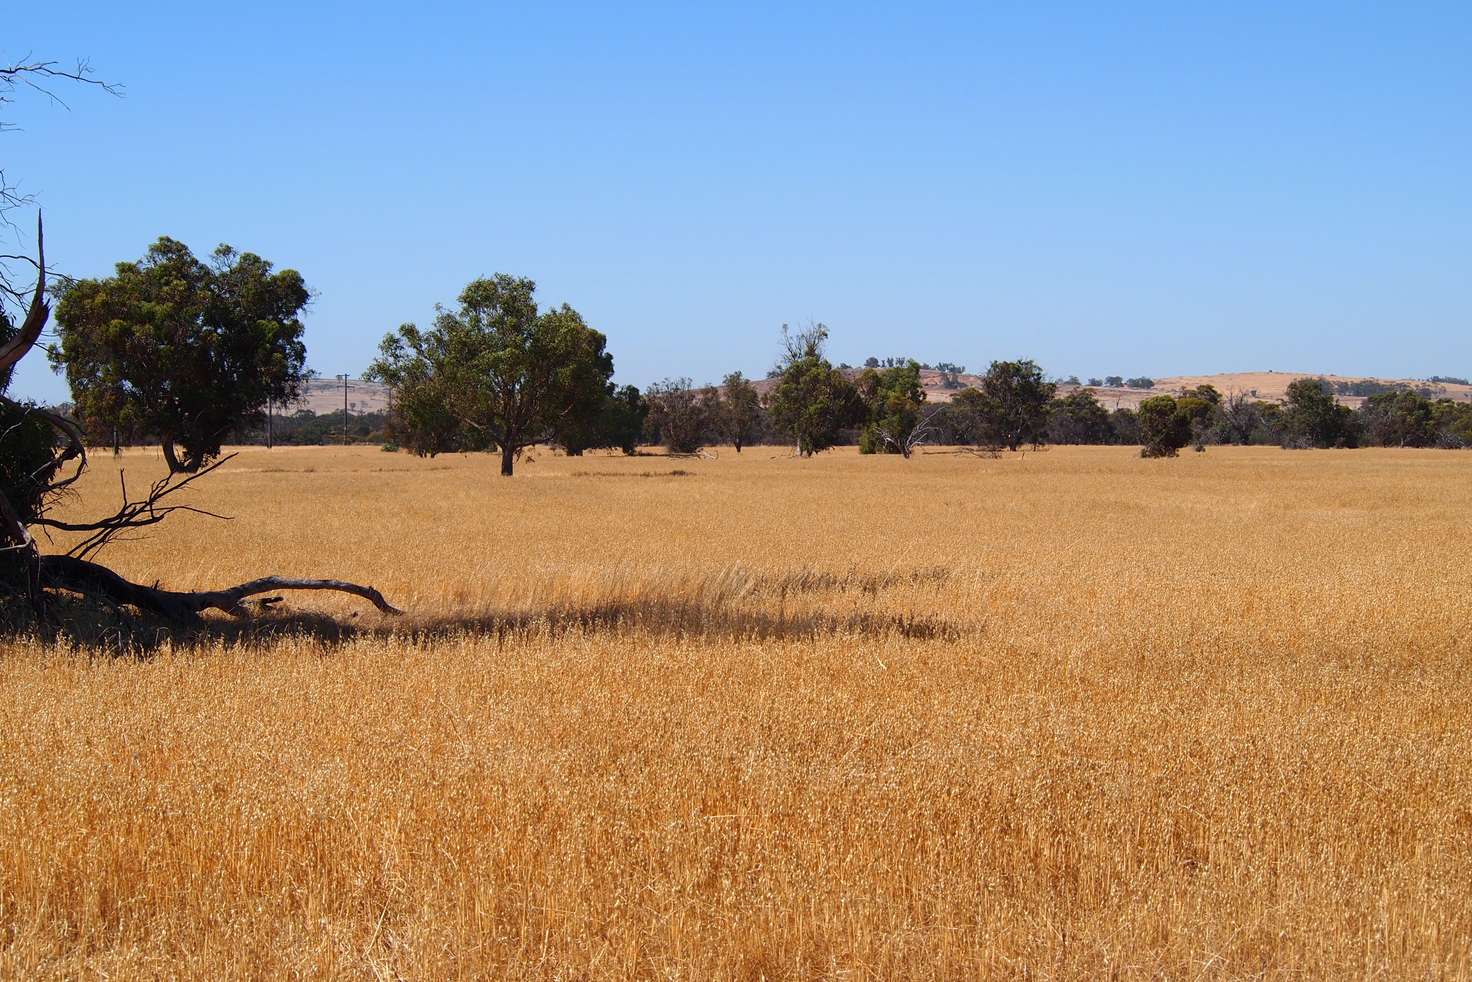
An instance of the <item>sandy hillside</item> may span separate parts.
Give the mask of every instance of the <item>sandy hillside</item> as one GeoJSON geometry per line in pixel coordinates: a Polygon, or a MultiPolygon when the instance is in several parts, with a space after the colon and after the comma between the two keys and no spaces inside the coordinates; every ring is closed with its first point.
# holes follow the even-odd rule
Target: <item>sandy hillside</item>
{"type": "MultiPolygon", "coordinates": [[[[1417,380],[1335,375],[1322,373],[1265,371],[1174,376],[1156,379],[1154,388],[1147,390],[1105,387],[1095,387],[1099,401],[1110,408],[1133,408],[1146,398],[1161,394],[1177,394],[1180,390],[1203,385],[1213,385],[1221,394],[1242,393],[1265,401],[1280,402],[1285,398],[1288,385],[1299,378],[1319,377],[1335,382],[1374,381],[1430,388],[1437,397],[1472,402],[1472,386],[1453,384],[1435,384],[1417,380]]],[[[1338,396],[1340,403],[1356,407],[1364,402],[1363,397],[1338,396]]],[[[1059,394],[1064,394],[1078,387],[1063,384],[1059,394]]]]}
{"type": "MultiPolygon", "coordinates": [[[[343,389],[341,380],[330,378],[312,380],[307,384],[303,400],[291,408],[292,412],[304,409],[320,415],[341,411],[343,404],[343,389]]],[[[350,413],[382,412],[388,405],[388,388],[375,383],[350,378],[348,385],[348,400],[350,413]]]]}

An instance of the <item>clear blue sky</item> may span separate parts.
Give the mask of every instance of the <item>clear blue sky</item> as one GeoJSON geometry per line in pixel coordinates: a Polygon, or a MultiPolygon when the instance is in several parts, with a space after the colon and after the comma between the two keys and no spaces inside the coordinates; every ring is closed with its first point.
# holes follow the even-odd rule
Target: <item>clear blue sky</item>
{"type": "MultiPolygon", "coordinates": [[[[127,85],[124,99],[71,89],[69,112],[28,98],[12,114],[25,131],[0,136],[5,164],[45,205],[51,255],[72,274],[101,275],[166,232],[204,253],[223,240],[301,270],[317,294],[308,318],[309,363],[322,373],[361,372],[383,334],[405,320],[425,321],[472,277],[502,270],[535,278],[544,302],[569,302],[608,335],[620,380],[642,384],[672,374],[707,382],[734,368],[760,375],[774,360],[779,324],[821,319],[832,328],[835,361],[896,353],[979,366],[996,357],[1032,356],[1055,376],[1277,369],[1395,375],[1472,374],[1472,3],[1447,3],[871,4],[759,5],[343,4],[331,12],[292,4],[9,4],[0,56],[88,57],[101,76],[127,85]]],[[[18,393],[59,399],[65,387],[33,358],[18,393]]]]}

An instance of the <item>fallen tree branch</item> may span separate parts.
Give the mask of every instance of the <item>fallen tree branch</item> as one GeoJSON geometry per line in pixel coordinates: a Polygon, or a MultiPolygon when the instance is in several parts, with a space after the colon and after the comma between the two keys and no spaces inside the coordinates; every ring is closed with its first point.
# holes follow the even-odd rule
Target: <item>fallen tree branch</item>
{"type": "Polygon", "coordinates": [[[249,617],[249,610],[243,602],[249,597],[280,590],[323,590],[347,593],[367,600],[383,613],[397,615],[403,612],[388,603],[377,589],[344,581],[323,579],[297,579],[269,576],[224,589],[209,591],[171,591],[130,582],[108,568],[86,560],[64,555],[40,556],[40,573],[42,581],[47,585],[84,594],[99,594],[116,603],[125,604],[160,615],[178,622],[192,624],[199,622],[201,612],[207,609],[217,609],[239,618],[249,617]]]}

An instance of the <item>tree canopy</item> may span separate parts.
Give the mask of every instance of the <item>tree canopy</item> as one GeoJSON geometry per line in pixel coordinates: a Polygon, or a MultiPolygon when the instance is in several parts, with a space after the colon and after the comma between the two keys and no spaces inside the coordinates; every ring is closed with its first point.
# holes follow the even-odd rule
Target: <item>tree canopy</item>
{"type": "Polygon", "coordinates": [[[807,457],[832,447],[838,440],[842,431],[863,421],[864,406],[855,387],[843,373],[831,365],[823,353],[829,333],[825,325],[816,324],[794,334],[785,324],[782,329],[784,353],[775,371],[776,385],[767,393],[767,405],[774,428],[791,439],[799,455],[807,457]]]}
{"type": "Polygon", "coordinates": [[[738,454],[744,446],[760,438],[762,425],[762,409],[758,392],[739,370],[725,376],[722,386],[723,396],[721,401],[720,426],[724,437],[732,443],[738,454]]]}
{"type": "Polygon", "coordinates": [[[412,451],[431,454],[448,449],[499,448],[502,474],[511,477],[516,458],[524,448],[554,439],[559,428],[605,409],[614,364],[603,334],[587,326],[580,314],[567,305],[539,312],[533,280],[501,274],[472,281],[460,294],[457,310],[439,308],[432,328],[422,331],[411,322],[385,337],[367,375],[391,388],[397,439],[412,451]]]}
{"type": "Polygon", "coordinates": [[[1047,407],[1057,387],[1044,379],[1043,372],[1035,362],[1025,359],[1017,361],[992,361],[978,388],[962,390],[955,398],[962,407],[975,414],[980,424],[981,433],[987,442],[1015,451],[1024,444],[1040,440],[1047,421],[1047,407]]]}
{"type": "Polygon", "coordinates": [[[857,388],[866,407],[868,422],[860,438],[860,450],[864,453],[897,453],[909,459],[914,448],[913,439],[921,423],[921,411],[927,397],[920,380],[920,365],[913,359],[904,364],[879,370],[867,367],[860,375],[857,388]]]}
{"type": "Polygon", "coordinates": [[[1192,434],[1192,417],[1190,408],[1181,406],[1177,399],[1167,394],[1144,399],[1140,405],[1136,415],[1138,423],[1142,457],[1174,457],[1190,441],[1192,434]]]}
{"type": "Polygon", "coordinates": [[[1352,410],[1337,403],[1330,387],[1324,380],[1315,378],[1300,378],[1289,384],[1283,409],[1283,444],[1290,447],[1316,447],[1353,446],[1357,441],[1357,420],[1352,410]]]}
{"type": "Polygon", "coordinates": [[[258,424],[269,401],[295,402],[308,375],[300,315],[311,297],[300,273],[290,268],[274,272],[272,263],[255,254],[218,246],[208,263],[198,260],[184,243],[162,236],[138,262],[119,262],[112,278],[76,280],[62,290],[57,310],[60,343],[49,350],[53,365],[65,369],[80,424],[96,438],[104,442],[114,428],[137,437],[158,436],[172,471],[193,472],[220,453],[222,443],[233,428],[258,424]]]}
{"type": "Polygon", "coordinates": [[[1092,389],[1082,388],[1071,392],[1066,396],[1052,400],[1047,406],[1047,434],[1050,441],[1059,444],[1089,444],[1110,442],[1114,437],[1108,411],[1100,405],[1092,389]]]}
{"type": "Polygon", "coordinates": [[[691,454],[699,451],[704,444],[711,422],[711,404],[701,393],[693,388],[689,378],[665,379],[649,386],[646,395],[649,409],[646,426],[656,441],[664,444],[669,452],[676,454],[691,454]]]}

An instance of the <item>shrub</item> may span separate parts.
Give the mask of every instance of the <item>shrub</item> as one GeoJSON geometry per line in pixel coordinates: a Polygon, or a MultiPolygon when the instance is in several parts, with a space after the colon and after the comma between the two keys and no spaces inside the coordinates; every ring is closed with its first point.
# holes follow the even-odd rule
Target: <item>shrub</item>
{"type": "Polygon", "coordinates": [[[1191,440],[1191,417],[1188,412],[1182,410],[1173,397],[1162,395],[1143,400],[1136,415],[1142,444],[1141,456],[1146,458],[1173,457],[1191,440]]]}

